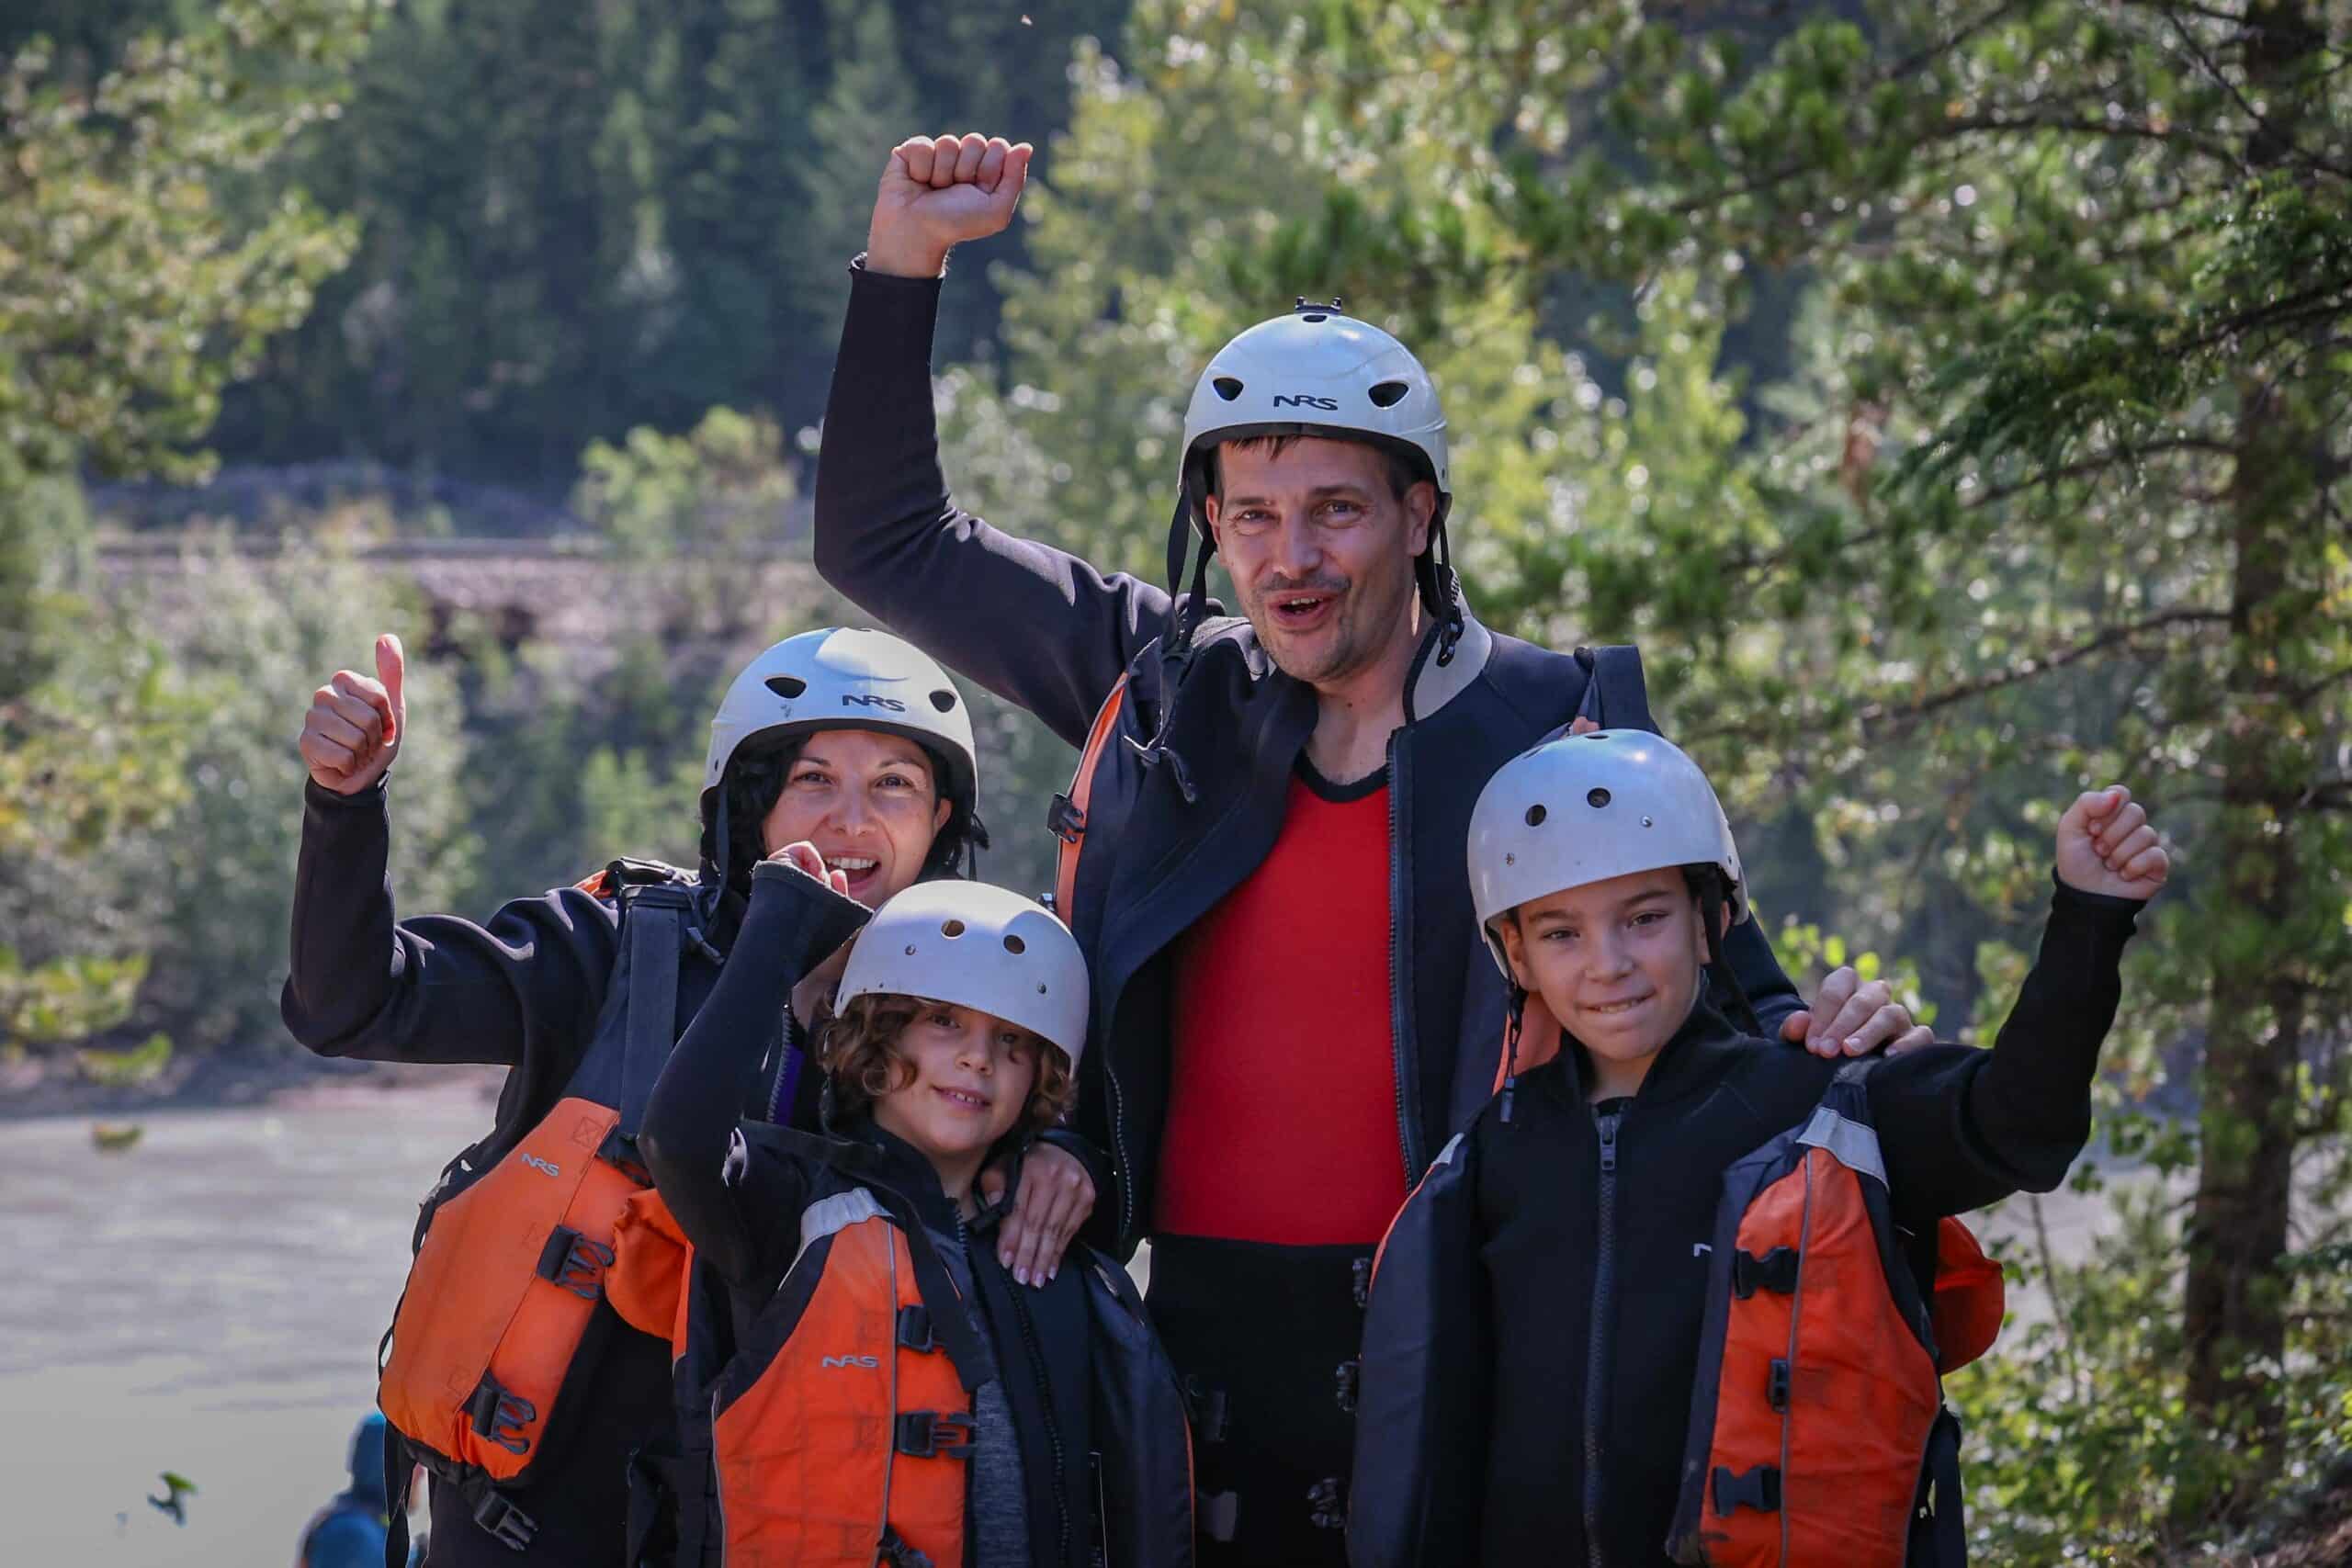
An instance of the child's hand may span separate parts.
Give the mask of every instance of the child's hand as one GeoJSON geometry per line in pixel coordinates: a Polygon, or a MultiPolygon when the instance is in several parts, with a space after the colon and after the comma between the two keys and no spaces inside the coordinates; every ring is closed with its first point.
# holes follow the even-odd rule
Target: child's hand
{"type": "Polygon", "coordinates": [[[2063,883],[2080,891],[2142,900],[2152,898],[2169,878],[2169,859],[2143,807],[2132,800],[2129,790],[2119,784],[2080,795],[2064,812],[2057,829],[2056,872],[2063,883]]]}
{"type": "Polygon", "coordinates": [[[769,861],[789,865],[846,897],[846,873],[827,870],[820,852],[810,842],[797,841],[781,848],[767,857],[769,861]]]}

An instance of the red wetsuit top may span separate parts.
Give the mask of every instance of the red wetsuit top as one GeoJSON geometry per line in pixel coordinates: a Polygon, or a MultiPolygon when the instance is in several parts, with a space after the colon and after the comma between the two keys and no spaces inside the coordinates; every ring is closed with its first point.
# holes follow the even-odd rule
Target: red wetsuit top
{"type": "Polygon", "coordinates": [[[1177,941],[1170,1084],[1157,1190],[1155,1233],[1301,1246],[1376,1244],[1407,1195],[1399,1141],[1392,1027],[1389,789],[1385,771],[1353,785],[1332,786],[1300,761],[1278,840],[1262,863],[1177,941]]]}

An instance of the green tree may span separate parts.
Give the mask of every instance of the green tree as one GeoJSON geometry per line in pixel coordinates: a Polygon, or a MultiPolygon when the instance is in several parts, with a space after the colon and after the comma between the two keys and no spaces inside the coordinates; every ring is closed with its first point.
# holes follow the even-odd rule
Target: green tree
{"type": "MultiPolygon", "coordinates": [[[[224,384],[253,367],[267,337],[301,319],[317,284],[347,256],[351,231],[288,187],[251,210],[225,193],[267,172],[300,128],[329,113],[368,37],[373,0],[232,0],[172,35],[147,31],[102,51],[79,39],[69,61],[35,35],[0,67],[0,903],[12,911],[0,933],[0,1045],[13,1051],[72,1042],[119,1021],[130,1010],[146,964],[148,887],[93,883],[89,872],[128,837],[161,830],[189,800],[188,732],[200,709],[145,626],[103,602],[74,483],[77,473],[200,475],[207,460],[190,447],[213,420],[224,384]]],[[[142,24],[158,19],[139,6],[121,9],[142,24]]]]}
{"type": "Polygon", "coordinates": [[[2147,0],[1946,6],[1893,0],[1764,36],[1729,9],[1697,28],[1685,8],[1613,2],[1412,7],[1421,80],[1373,94],[1392,117],[1453,148],[1456,170],[1505,231],[1487,258],[1532,292],[1567,267],[1657,290],[1696,285],[1702,314],[1736,305],[1757,268],[1806,266],[1821,292],[1802,385],[1725,470],[1718,440],[1697,466],[1653,430],[1637,450],[1653,504],[1623,527],[1552,530],[1526,570],[1582,586],[1590,620],[1692,650],[1675,708],[1716,761],[1811,792],[1825,846],[1896,900],[1941,884],[1998,918],[2032,908],[2049,808],[2084,782],[2127,778],[2185,848],[2188,874],[2131,973],[2132,1071],[2152,1083],[2158,1042],[2199,1043],[2194,1201],[2178,1284],[2158,1287],[2178,1348],[2140,1409],[2186,1408],[2180,1444],[2134,1449],[2131,1486],[2107,1488],[2095,1540],[2129,1540],[2155,1498],[2179,1531],[2241,1516],[2295,1441],[2345,1440],[2341,1377],[2324,1366],[2330,1250],[2297,1247],[2299,1207],[2320,1227],[2341,1191],[2348,991],[2345,676],[2352,662],[2343,530],[2352,433],[2352,83],[2344,45],[2352,13],[2332,0],[2260,0],[2234,8],[2147,0]],[[1509,116],[1509,136],[1482,142],[1475,107],[1509,116]]]}

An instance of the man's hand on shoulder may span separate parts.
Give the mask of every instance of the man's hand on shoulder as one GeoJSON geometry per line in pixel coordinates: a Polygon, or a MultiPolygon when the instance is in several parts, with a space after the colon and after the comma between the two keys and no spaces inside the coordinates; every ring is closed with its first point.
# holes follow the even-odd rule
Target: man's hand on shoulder
{"type": "Polygon", "coordinates": [[[911,138],[893,149],[880,183],[869,231],[865,265],[868,272],[899,276],[933,277],[939,276],[953,244],[994,235],[1008,228],[1024,186],[1033,147],[970,133],[911,138]]]}
{"type": "Polygon", "coordinates": [[[1893,999],[1892,989],[1884,980],[1862,981],[1853,966],[1842,966],[1826,976],[1810,1007],[1789,1016],[1782,1025],[1782,1038],[1823,1057],[1867,1055],[1883,1045],[1892,1055],[1933,1043],[1933,1032],[1927,1026],[1915,1024],[1907,1008],[1893,999]]]}

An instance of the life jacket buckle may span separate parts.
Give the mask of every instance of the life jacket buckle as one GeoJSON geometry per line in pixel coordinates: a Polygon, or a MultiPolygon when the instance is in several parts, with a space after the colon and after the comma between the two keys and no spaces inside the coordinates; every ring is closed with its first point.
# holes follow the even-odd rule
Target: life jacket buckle
{"type": "Polygon", "coordinates": [[[551,1232],[536,1268],[537,1275],[586,1300],[594,1301],[601,1292],[602,1273],[613,1265],[616,1257],[613,1247],[593,1241],[570,1227],[558,1226],[551,1232]]]}
{"type": "Polygon", "coordinates": [[[504,1496],[493,1491],[485,1491],[471,1511],[474,1521],[503,1546],[518,1552],[526,1551],[537,1530],[536,1521],[504,1496]]]}
{"type": "Polygon", "coordinates": [[[1046,815],[1046,826],[1056,838],[1065,844],[1077,845],[1082,838],[1086,828],[1086,815],[1067,794],[1057,793],[1052,796],[1046,815]]]}
{"type": "Polygon", "coordinates": [[[503,1389],[486,1372],[466,1407],[475,1434],[518,1456],[529,1451],[531,1441],[523,1429],[538,1417],[535,1404],[503,1389]]]}
{"type": "Polygon", "coordinates": [[[1786,1246],[1775,1246],[1759,1258],[1742,1249],[1734,1253],[1731,1288],[1739,1300],[1748,1300],[1758,1288],[1779,1294],[1793,1294],[1797,1288],[1799,1270],[1797,1252],[1786,1246]]]}
{"type": "Polygon", "coordinates": [[[877,1563],[892,1568],[935,1568],[932,1558],[905,1540],[894,1528],[887,1526],[877,1545],[877,1563]]]}
{"type": "Polygon", "coordinates": [[[919,1303],[903,1306],[899,1309],[897,1321],[896,1342],[899,1347],[918,1353],[926,1353],[936,1349],[939,1343],[934,1334],[931,1316],[927,1307],[919,1303]]]}
{"type": "Polygon", "coordinates": [[[1198,1376],[1187,1376],[1183,1381],[1182,1393],[1191,1415],[1195,1436],[1202,1442],[1222,1441],[1227,1426],[1228,1402],[1226,1391],[1211,1387],[1198,1376]]]}
{"type": "Polygon", "coordinates": [[[977,1420],[971,1413],[903,1412],[898,1416],[895,1447],[898,1452],[913,1457],[937,1457],[969,1460],[977,1435],[977,1420]]]}
{"type": "Polygon", "coordinates": [[[1338,1364],[1335,1374],[1337,1404],[1342,1413],[1352,1416],[1356,1413],[1362,1363],[1360,1359],[1352,1359],[1338,1364]]]}

